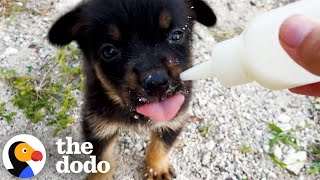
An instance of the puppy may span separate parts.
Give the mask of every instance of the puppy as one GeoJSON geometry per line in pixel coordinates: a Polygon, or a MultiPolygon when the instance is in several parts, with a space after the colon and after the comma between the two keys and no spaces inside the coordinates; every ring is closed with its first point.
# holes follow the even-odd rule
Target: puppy
{"type": "Polygon", "coordinates": [[[115,164],[113,154],[117,134],[124,130],[131,129],[151,132],[150,142],[146,150],[145,165],[143,176],[146,179],[172,179],[174,175],[174,170],[169,162],[169,150],[186,122],[185,110],[190,98],[191,82],[182,82],[178,75],[191,66],[191,48],[193,24],[195,20],[207,26],[213,26],[216,22],[216,16],[208,5],[201,0],[90,0],[84,2],[60,18],[51,28],[48,36],[51,43],[58,46],[64,46],[75,40],[82,51],[85,58],[83,62],[85,82],[85,88],[83,114],[83,127],[86,139],[94,145],[93,154],[97,156],[99,161],[106,160],[111,164],[111,170],[105,174],[91,174],[86,177],[90,179],[112,179],[115,169],[115,164]]]}

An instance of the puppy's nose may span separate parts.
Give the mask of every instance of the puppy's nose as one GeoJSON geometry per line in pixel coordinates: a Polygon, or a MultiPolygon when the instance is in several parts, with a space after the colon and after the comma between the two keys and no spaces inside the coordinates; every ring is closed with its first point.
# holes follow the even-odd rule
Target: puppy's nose
{"type": "Polygon", "coordinates": [[[151,74],[143,79],[142,84],[143,88],[146,90],[149,95],[153,95],[153,96],[157,95],[161,95],[161,94],[165,93],[169,86],[169,78],[166,74],[155,73],[151,74]]]}

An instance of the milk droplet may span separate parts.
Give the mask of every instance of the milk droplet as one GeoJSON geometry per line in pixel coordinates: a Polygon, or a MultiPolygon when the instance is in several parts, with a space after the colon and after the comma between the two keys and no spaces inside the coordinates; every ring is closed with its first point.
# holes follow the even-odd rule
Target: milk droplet
{"type": "Polygon", "coordinates": [[[134,119],[139,119],[141,117],[138,115],[134,115],[134,119]]]}
{"type": "Polygon", "coordinates": [[[135,112],[136,111],[134,107],[131,107],[130,110],[130,112],[135,112]]]}

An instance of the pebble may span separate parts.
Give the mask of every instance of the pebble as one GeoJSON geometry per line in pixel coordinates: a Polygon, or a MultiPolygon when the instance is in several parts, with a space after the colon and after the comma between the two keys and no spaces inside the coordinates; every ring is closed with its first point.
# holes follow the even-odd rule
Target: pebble
{"type": "Polygon", "coordinates": [[[138,143],[135,145],[135,149],[138,151],[142,151],[143,147],[140,143],[138,143]]]}
{"type": "Polygon", "coordinates": [[[270,149],[270,146],[268,144],[264,144],[263,147],[263,149],[265,153],[269,153],[270,149]]]}
{"type": "Polygon", "coordinates": [[[216,145],[214,141],[212,140],[210,140],[210,141],[206,143],[206,147],[209,151],[213,149],[214,149],[215,145],[216,145]]]}
{"type": "Polygon", "coordinates": [[[202,161],[202,165],[207,166],[211,161],[210,162],[211,158],[211,152],[209,151],[203,155],[202,159],[201,163],[202,161]]]}
{"type": "Polygon", "coordinates": [[[21,2],[17,2],[17,4],[16,2],[17,6],[22,7],[24,4],[21,2]]]}
{"type": "Polygon", "coordinates": [[[307,127],[306,126],[306,121],[304,119],[300,119],[302,120],[299,120],[298,125],[298,127],[303,128],[307,127]]]}
{"type": "Polygon", "coordinates": [[[307,159],[307,152],[303,151],[298,151],[300,152],[293,153],[286,156],[283,162],[288,165],[285,168],[296,175],[298,175],[303,167],[304,167],[305,163],[307,159]]]}
{"type": "Polygon", "coordinates": [[[291,117],[285,114],[280,114],[277,118],[277,120],[283,123],[289,123],[291,119],[291,117]]]}
{"type": "Polygon", "coordinates": [[[277,125],[284,131],[288,131],[292,129],[292,126],[290,124],[286,123],[281,123],[277,125]]]}
{"type": "Polygon", "coordinates": [[[6,36],[2,39],[6,42],[10,41],[11,37],[10,39],[10,36],[6,36]]]}
{"type": "Polygon", "coordinates": [[[269,170],[268,175],[269,177],[275,179],[277,179],[277,176],[274,172],[270,171],[269,170]]]}
{"type": "Polygon", "coordinates": [[[282,151],[280,147],[278,146],[280,145],[275,145],[277,146],[274,146],[272,150],[272,155],[273,153],[275,157],[279,160],[283,159],[282,158],[282,151]]]}
{"type": "Polygon", "coordinates": [[[7,47],[9,48],[6,48],[4,52],[1,56],[2,57],[6,57],[12,55],[14,55],[18,53],[18,50],[17,49],[12,47],[7,47]]]}
{"type": "Polygon", "coordinates": [[[264,131],[259,130],[255,130],[255,135],[260,136],[262,136],[263,132],[264,131]]]}
{"type": "Polygon", "coordinates": [[[174,144],[173,146],[176,148],[180,148],[184,147],[184,141],[179,139],[177,139],[174,144]]]}

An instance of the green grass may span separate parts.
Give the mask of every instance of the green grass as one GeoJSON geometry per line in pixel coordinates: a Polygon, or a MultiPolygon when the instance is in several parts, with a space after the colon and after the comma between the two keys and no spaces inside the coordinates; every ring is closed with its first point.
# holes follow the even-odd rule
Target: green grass
{"type": "Polygon", "coordinates": [[[269,154],[269,156],[273,162],[283,168],[286,168],[287,164],[286,164],[278,159],[276,158],[274,154],[269,154]]]}
{"type": "Polygon", "coordinates": [[[314,104],[320,104],[320,99],[319,98],[313,101],[311,102],[314,104]]]}
{"type": "MultiPolygon", "coordinates": [[[[280,143],[293,148],[299,151],[302,150],[304,150],[303,147],[299,146],[297,143],[297,139],[293,136],[293,132],[294,132],[301,129],[299,129],[286,131],[283,130],[275,124],[267,122],[263,122],[266,123],[269,129],[269,130],[273,136],[273,138],[269,139],[269,142],[268,142],[270,149],[274,148],[274,146],[280,143]]],[[[273,162],[283,168],[286,168],[287,164],[276,158],[275,155],[270,153],[269,156],[273,162]]]]}
{"type": "Polygon", "coordinates": [[[313,162],[312,164],[311,162],[310,169],[308,171],[309,174],[320,174],[320,162],[313,162]]]}
{"type": "Polygon", "coordinates": [[[39,15],[47,15],[48,12],[50,7],[46,8],[38,9],[40,8],[33,8],[33,9],[26,7],[28,0],[6,0],[5,4],[3,0],[0,0],[0,7],[1,9],[0,14],[0,18],[5,19],[6,21],[6,26],[9,27],[18,17],[21,13],[26,12],[30,14],[39,15]],[[18,5],[18,3],[23,3],[20,5],[18,5]]]}
{"type": "Polygon", "coordinates": [[[27,0],[7,0],[7,2],[2,4],[0,0],[0,6],[3,7],[4,10],[0,12],[0,16],[3,17],[3,16],[6,17],[12,17],[10,16],[15,15],[20,12],[27,11],[28,11],[28,8],[26,6],[27,0]],[[22,6],[18,6],[17,2],[21,2],[23,4],[22,6]]]}
{"type": "Polygon", "coordinates": [[[309,174],[319,174],[320,176],[320,145],[313,144],[310,146],[311,150],[309,154],[309,157],[310,155],[312,159],[312,163],[310,165],[310,169],[308,171],[309,174]]]}
{"type": "MultiPolygon", "coordinates": [[[[0,79],[4,80],[12,89],[15,93],[12,98],[11,102],[20,109],[31,122],[36,123],[43,121],[46,121],[46,125],[55,126],[54,135],[56,135],[62,130],[68,127],[74,120],[70,114],[72,114],[77,102],[75,98],[72,94],[73,91],[83,89],[83,79],[79,62],[80,51],[72,46],[67,46],[66,48],[58,50],[57,55],[51,58],[50,62],[41,68],[43,76],[35,76],[31,74],[34,68],[27,67],[28,74],[23,76],[17,74],[14,70],[0,69],[0,79]],[[53,70],[59,72],[58,75],[53,75],[53,70]]],[[[11,115],[8,120],[12,119],[11,115]]]]}
{"type": "Polygon", "coordinates": [[[272,123],[267,123],[267,125],[271,133],[274,137],[271,139],[269,139],[269,145],[271,150],[276,144],[280,142],[288,146],[290,146],[297,150],[303,150],[303,148],[297,144],[297,139],[293,136],[293,132],[297,130],[284,131],[279,127],[276,125],[272,123]]]}
{"type": "Polygon", "coordinates": [[[205,137],[209,137],[208,136],[211,130],[210,126],[202,126],[204,127],[200,127],[198,130],[201,136],[205,137]]]}
{"type": "Polygon", "coordinates": [[[0,106],[0,118],[3,118],[7,123],[11,123],[13,119],[13,118],[16,114],[16,112],[6,113],[5,107],[6,103],[1,103],[0,106]]]}
{"type": "Polygon", "coordinates": [[[241,144],[239,148],[239,152],[243,154],[247,154],[251,152],[255,152],[254,151],[250,146],[251,145],[245,144],[241,144]]]}

